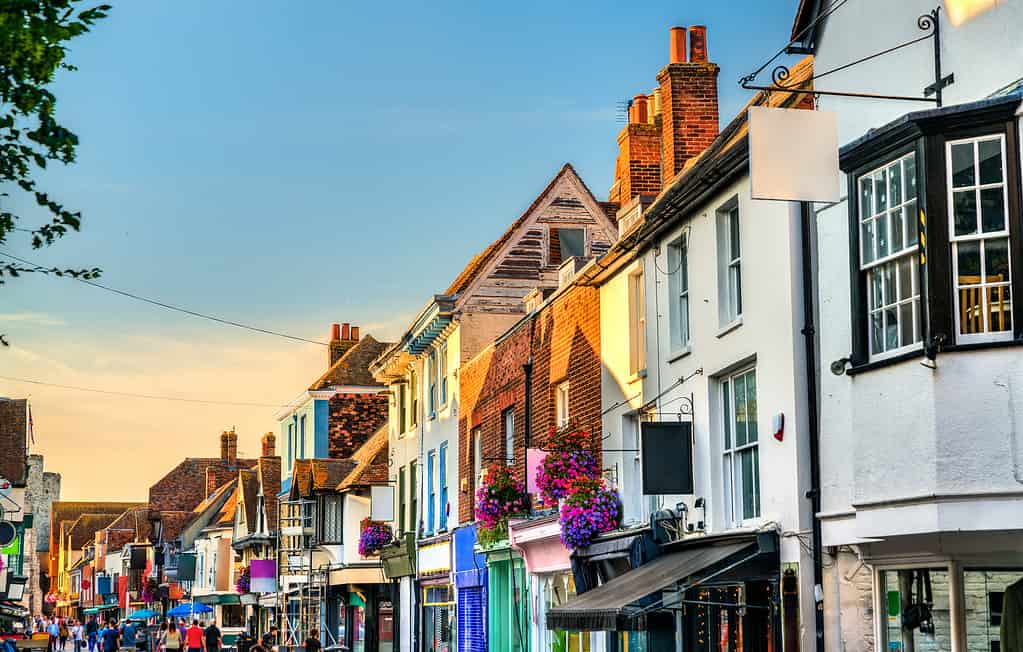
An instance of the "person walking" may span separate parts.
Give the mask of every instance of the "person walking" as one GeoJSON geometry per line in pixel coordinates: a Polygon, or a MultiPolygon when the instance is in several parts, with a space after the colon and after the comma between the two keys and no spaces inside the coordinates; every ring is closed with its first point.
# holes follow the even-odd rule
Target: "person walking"
{"type": "Polygon", "coordinates": [[[81,622],[75,619],[71,632],[73,642],[74,652],[82,652],[82,649],[84,641],[84,628],[81,622]]]}
{"type": "Polygon", "coordinates": [[[85,627],[85,632],[88,648],[88,652],[95,652],[96,643],[98,638],[99,626],[95,615],[91,615],[90,618],[85,627]]]}
{"type": "Polygon", "coordinates": [[[208,626],[204,629],[205,646],[206,652],[221,652],[223,646],[222,633],[217,627],[214,619],[211,619],[208,626]]]}
{"type": "Polygon", "coordinates": [[[120,634],[113,621],[108,621],[107,626],[103,631],[100,638],[102,652],[118,652],[120,648],[120,634]]]}
{"type": "Polygon", "coordinates": [[[47,632],[49,636],[49,643],[48,648],[50,652],[55,652],[59,636],[60,628],[56,618],[47,623],[47,632]]]}
{"type": "Polygon", "coordinates": [[[309,637],[306,638],[304,644],[305,652],[320,652],[322,648],[319,638],[319,632],[318,628],[312,628],[309,633],[309,637]]]}
{"type": "Polygon", "coordinates": [[[186,635],[185,639],[188,652],[202,652],[205,643],[203,630],[198,625],[198,620],[193,618],[192,625],[186,631],[186,635]]]}
{"type": "Polygon", "coordinates": [[[58,630],[58,644],[61,652],[65,652],[68,639],[70,638],[70,631],[66,620],[62,620],[59,625],[58,630]]]}
{"type": "Polygon", "coordinates": [[[129,620],[125,620],[121,630],[121,644],[122,648],[133,652],[136,648],[137,643],[136,632],[136,626],[129,620]]]}
{"type": "Polygon", "coordinates": [[[160,644],[165,652],[180,652],[183,644],[183,639],[178,628],[173,621],[165,623],[161,626],[162,630],[160,644]]]}
{"type": "Polygon", "coordinates": [[[268,631],[263,634],[261,641],[261,647],[267,652],[272,652],[277,643],[278,633],[278,629],[275,624],[271,624],[268,631]]]}

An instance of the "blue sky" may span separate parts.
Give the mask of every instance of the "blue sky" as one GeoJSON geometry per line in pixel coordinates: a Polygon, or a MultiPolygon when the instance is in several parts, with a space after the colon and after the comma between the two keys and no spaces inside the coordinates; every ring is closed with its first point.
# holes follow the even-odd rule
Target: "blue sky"
{"type": "MultiPolygon", "coordinates": [[[[48,192],[84,212],[84,230],[49,249],[35,252],[15,236],[6,249],[47,265],[102,267],[104,283],[199,310],[316,339],[325,339],[330,321],[354,322],[381,338],[396,335],[431,293],[442,290],[467,261],[518,216],[564,162],[571,161],[600,200],[606,198],[616,156],[616,104],[656,85],[655,74],[667,62],[669,26],[706,24],[710,59],[721,66],[719,85],[722,125],[736,113],[749,96],[736,81],[786,41],[797,0],[708,2],[414,3],[144,1],[116,3],[110,18],[73,46],[72,61],[80,70],[59,77],[60,118],[82,138],[77,165],[46,174],[48,192]]],[[[0,289],[0,328],[15,345],[0,357],[1,374],[124,391],[274,403],[294,397],[323,367],[323,350],[161,311],[66,280],[26,277],[0,289]]],[[[32,396],[41,452],[65,478],[65,498],[136,498],[181,456],[215,454],[219,431],[237,424],[243,449],[256,450],[260,432],[274,428],[272,409],[193,406],[104,397],[0,381],[0,395],[32,396]],[[99,482],[77,462],[86,441],[125,453],[139,464],[99,482]]]]}

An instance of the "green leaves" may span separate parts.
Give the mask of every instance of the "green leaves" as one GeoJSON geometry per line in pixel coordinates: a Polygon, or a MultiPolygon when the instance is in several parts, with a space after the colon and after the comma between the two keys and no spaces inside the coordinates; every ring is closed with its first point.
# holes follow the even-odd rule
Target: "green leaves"
{"type": "MultiPolygon", "coordinates": [[[[0,186],[16,187],[33,195],[37,205],[44,208],[50,217],[48,222],[32,229],[19,229],[16,225],[21,216],[11,212],[0,212],[0,243],[8,242],[13,231],[29,232],[33,249],[50,245],[70,232],[81,229],[82,214],[67,208],[38,187],[34,176],[52,161],[69,164],[74,161],[79,142],[77,136],[58,122],[56,117],[57,97],[48,89],[58,70],[75,70],[74,66],[66,61],[69,41],[86,33],[99,21],[108,16],[111,6],[104,4],[82,8],[82,0],[1,0],[0,5],[0,186]]],[[[42,273],[88,279],[99,277],[97,268],[80,270],[2,265],[0,269],[0,284],[23,273],[42,273]]]]}

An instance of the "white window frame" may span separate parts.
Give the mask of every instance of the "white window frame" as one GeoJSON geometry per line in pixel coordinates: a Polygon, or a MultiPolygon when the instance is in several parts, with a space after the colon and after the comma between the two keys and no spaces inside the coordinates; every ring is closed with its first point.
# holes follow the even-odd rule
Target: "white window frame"
{"type": "Polygon", "coordinates": [[[727,328],[734,324],[741,323],[742,313],[742,285],[741,244],[742,235],[740,206],[739,208],[738,198],[734,198],[717,210],[717,247],[719,263],[719,325],[723,328],[727,328]],[[733,239],[733,221],[735,234],[733,239]]]}
{"type": "Polygon", "coordinates": [[[556,386],[555,391],[555,407],[556,427],[561,430],[569,426],[570,420],[570,410],[569,405],[570,393],[570,385],[568,381],[563,381],[556,386]]]}
{"type": "Polygon", "coordinates": [[[439,393],[438,404],[438,409],[447,405],[449,393],[447,383],[448,375],[447,371],[448,365],[448,346],[446,341],[440,344],[437,357],[438,361],[437,369],[439,393]]]}
{"type": "MultiPolygon", "coordinates": [[[[757,378],[756,367],[744,367],[722,378],[719,387],[721,397],[719,404],[723,421],[721,430],[722,460],[722,483],[724,498],[724,517],[728,527],[739,527],[757,520],[762,516],[762,488],[759,459],[759,427],[756,441],[751,442],[747,439],[743,445],[736,445],[737,439],[734,427],[736,423],[735,406],[735,380],[751,374],[755,383],[754,398],[756,394],[757,378]],[[743,499],[744,491],[742,479],[740,454],[746,451],[753,451],[755,462],[753,469],[756,483],[752,495],[754,502],[753,516],[747,517],[743,515],[745,504],[743,499]]],[[[759,426],[759,413],[755,415],[754,422],[759,426]]],[[[746,384],[744,379],[744,393],[746,384]]]]}
{"type": "Polygon", "coordinates": [[[922,347],[921,308],[919,273],[917,214],[919,209],[919,192],[909,199],[907,189],[906,161],[913,159],[915,171],[918,165],[915,152],[909,152],[859,176],[856,180],[859,264],[863,279],[865,298],[868,360],[875,361],[892,357],[922,347]],[[897,166],[900,175],[902,198],[898,204],[890,205],[888,171],[897,166]],[[903,342],[901,309],[910,306],[910,317],[913,321],[913,340],[903,342]],[[888,348],[886,339],[889,311],[895,311],[895,327],[898,344],[888,348]],[[898,269],[900,262],[910,261],[910,289],[907,296],[903,297],[903,280],[898,269]],[[905,244],[896,250],[893,238],[896,214],[900,221],[905,244]],[[888,252],[879,257],[878,225],[883,221],[888,252]],[[874,318],[880,319],[882,349],[875,352],[874,341],[874,318]],[[869,180],[871,186],[870,207],[864,207],[862,183],[869,180]],[[883,207],[879,206],[877,180],[879,174],[886,199],[883,207]],[[868,245],[872,253],[869,261],[865,255],[868,245]],[[890,271],[891,282],[886,281],[886,273],[890,271]],[[879,303],[876,297],[878,291],[882,295],[879,303]],[[870,238],[869,244],[865,241],[868,233],[870,238]]]}
{"type": "Polygon", "coordinates": [[[629,363],[630,373],[635,376],[646,370],[646,343],[645,338],[646,330],[645,307],[645,279],[642,267],[628,273],[629,347],[629,363]]]}
{"type": "Polygon", "coordinates": [[[437,352],[432,349],[424,362],[424,375],[427,380],[427,400],[428,418],[432,420],[436,417],[437,410],[439,405],[437,395],[437,352]]]}
{"type": "Polygon", "coordinates": [[[688,352],[691,346],[691,328],[689,304],[688,246],[690,233],[687,227],[676,239],[668,244],[668,268],[670,301],[669,308],[671,343],[671,350],[673,354],[688,352]]]}
{"type": "Polygon", "coordinates": [[[506,463],[510,465],[514,462],[515,412],[514,406],[510,406],[502,411],[502,426],[504,434],[505,455],[506,463]]]}
{"type": "Polygon", "coordinates": [[[477,426],[471,429],[473,458],[473,485],[474,489],[479,488],[484,467],[483,462],[483,438],[481,426],[477,426]]]}
{"type": "MultiPolygon", "coordinates": [[[[1014,324],[1006,331],[989,331],[990,315],[988,289],[999,287],[1012,288],[1011,269],[1011,238],[1009,228],[1009,213],[1007,171],[1008,160],[1006,154],[1005,136],[1002,132],[986,135],[946,142],[945,156],[949,233],[952,263],[952,275],[951,284],[953,289],[956,336],[957,343],[995,342],[1013,340],[1014,324]],[[962,333],[960,301],[960,291],[962,287],[975,288],[981,290],[984,331],[978,333],[966,334],[962,333]],[[986,251],[985,241],[1006,239],[1010,277],[1007,281],[992,283],[984,280],[986,251]],[[958,244],[971,242],[980,242],[981,283],[960,287],[958,268],[958,244]],[[977,233],[959,236],[955,235],[954,196],[957,192],[967,192],[972,189],[975,193],[977,227],[977,233]],[[972,142],[974,159],[974,185],[953,189],[952,168],[952,147],[972,142]],[[983,221],[981,198],[981,191],[1000,187],[1003,191],[1004,227],[1001,231],[986,232],[982,230],[983,221]],[[1002,177],[1000,182],[982,184],[979,175],[979,142],[997,140],[1000,146],[1002,177]]],[[[1014,319],[1011,308],[1012,297],[1010,293],[1010,320],[1014,319]]]]}

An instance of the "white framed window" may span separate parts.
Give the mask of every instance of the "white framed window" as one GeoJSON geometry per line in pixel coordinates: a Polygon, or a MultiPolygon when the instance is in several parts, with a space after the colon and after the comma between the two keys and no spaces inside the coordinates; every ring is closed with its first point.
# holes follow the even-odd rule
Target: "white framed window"
{"type": "Polygon", "coordinates": [[[635,375],[646,368],[645,323],[645,303],[644,276],[641,269],[629,274],[628,279],[629,340],[629,351],[630,373],[635,375]]]}
{"type": "Polygon", "coordinates": [[[859,177],[857,183],[859,198],[860,265],[865,285],[870,359],[878,359],[900,353],[921,343],[921,307],[919,281],[916,163],[915,153],[910,153],[859,177]]]}
{"type": "Polygon", "coordinates": [[[472,429],[472,455],[473,476],[474,488],[480,487],[483,465],[482,428],[478,426],[472,429]]]}
{"type": "Polygon", "coordinates": [[[556,425],[559,430],[566,428],[569,424],[570,419],[569,402],[569,382],[565,381],[557,385],[555,389],[555,409],[556,425]]]}
{"type": "Polygon", "coordinates": [[[1011,281],[1010,266],[1007,183],[1005,177],[1005,137],[1000,134],[970,139],[946,142],[950,245],[952,249],[953,279],[957,341],[963,343],[1012,339],[1011,281]]]}
{"type": "Polygon", "coordinates": [[[756,384],[756,372],[753,367],[726,377],[721,382],[721,395],[723,443],[723,479],[726,519],[733,527],[760,516],[760,489],[756,384]]]}
{"type": "Polygon", "coordinates": [[[673,351],[683,351],[688,349],[690,345],[688,262],[688,242],[689,232],[687,228],[679,238],[669,244],[667,250],[670,301],[669,308],[671,343],[673,351]]]}
{"type": "Polygon", "coordinates": [[[408,429],[408,391],[406,383],[402,382],[397,385],[397,390],[396,405],[398,413],[398,436],[402,437],[408,429]]]}
{"type": "Polygon", "coordinates": [[[508,465],[512,464],[514,460],[515,432],[515,422],[514,407],[509,407],[502,412],[502,419],[504,432],[505,446],[505,458],[508,465]]]}
{"type": "Polygon", "coordinates": [[[437,357],[435,351],[431,351],[428,357],[426,365],[425,374],[427,379],[428,393],[428,398],[427,396],[429,416],[431,419],[435,417],[437,406],[437,357]]]}
{"type": "Polygon", "coordinates": [[[418,375],[416,371],[412,370],[409,375],[409,427],[415,427],[418,423],[418,410],[419,406],[418,383],[418,375]]]}
{"type": "Polygon", "coordinates": [[[733,199],[729,204],[717,211],[717,243],[719,267],[719,321],[723,327],[738,321],[742,314],[742,295],[740,215],[737,199],[733,199]]]}

